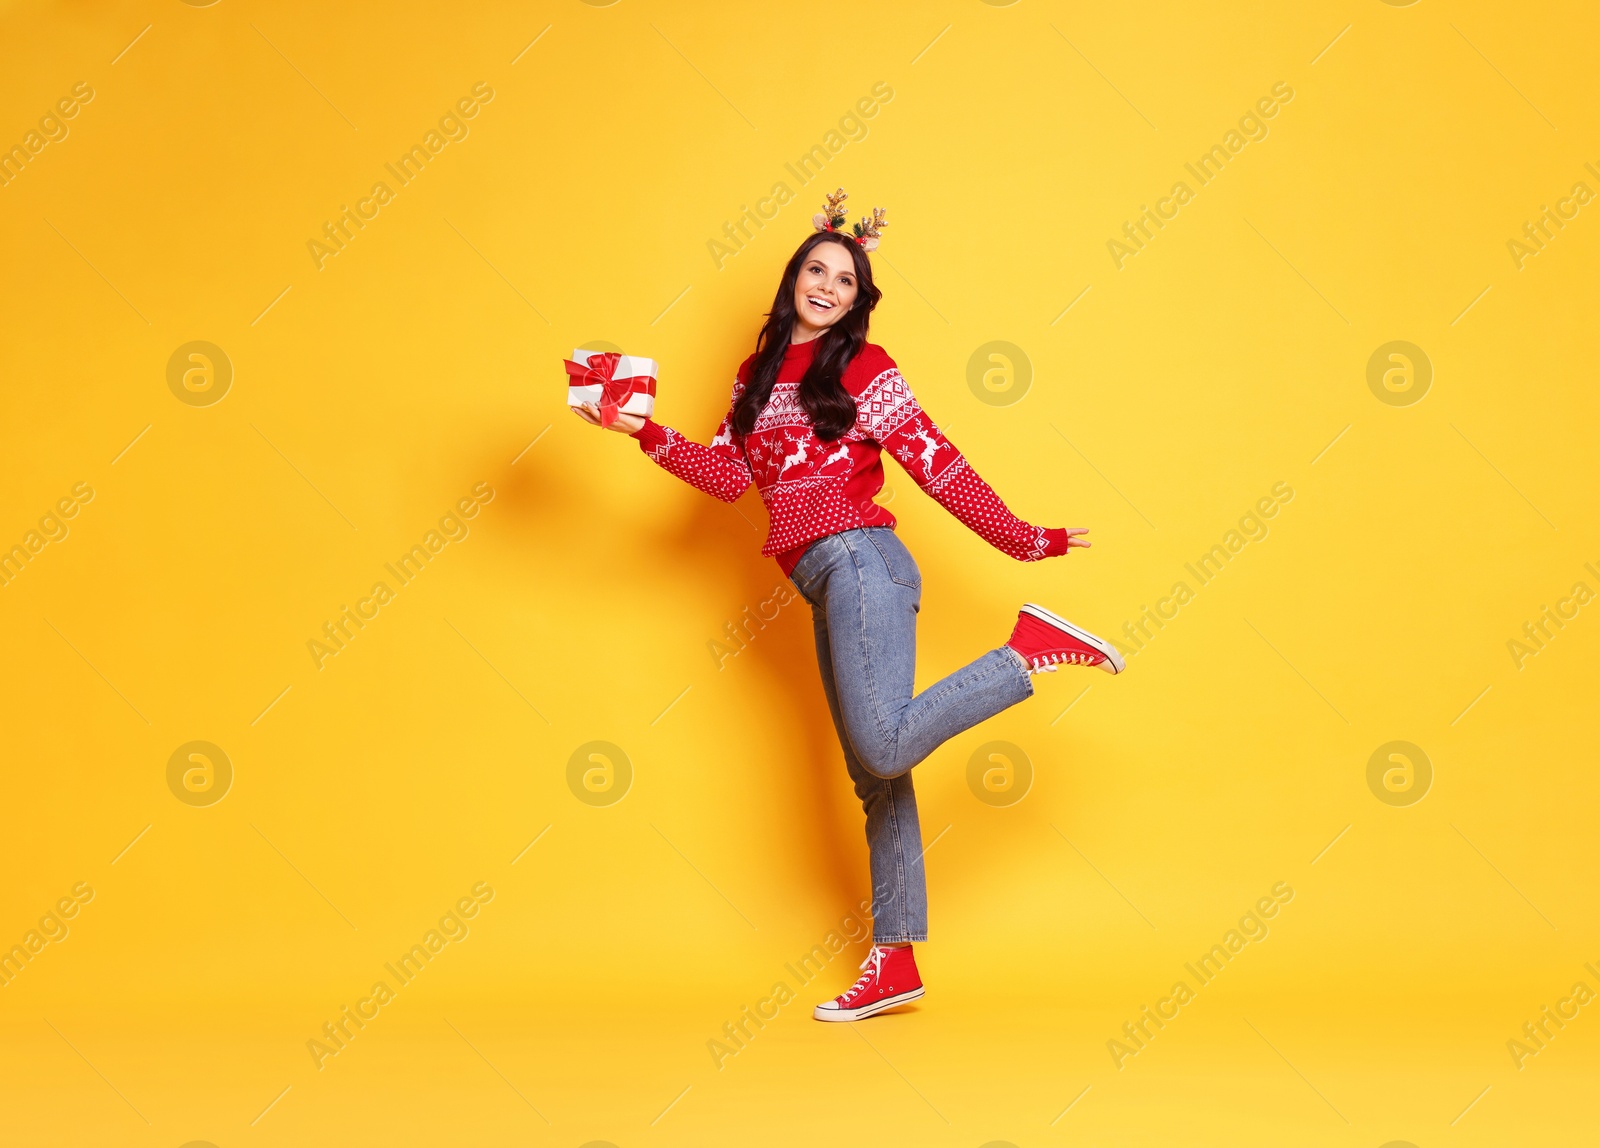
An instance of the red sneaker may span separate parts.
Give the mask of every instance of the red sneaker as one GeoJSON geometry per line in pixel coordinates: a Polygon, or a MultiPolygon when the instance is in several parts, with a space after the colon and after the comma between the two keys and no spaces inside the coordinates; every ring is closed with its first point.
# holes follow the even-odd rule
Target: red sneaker
{"type": "Polygon", "coordinates": [[[822,1021],[853,1021],[865,1018],[922,997],[925,993],[910,946],[888,949],[874,945],[860,967],[866,971],[851,988],[831,1001],[820,1004],[814,1009],[814,1019],[822,1021]]]}
{"type": "Polygon", "coordinates": [[[1124,661],[1112,645],[1036,604],[1028,603],[1019,611],[1018,620],[1007,645],[1022,656],[1032,670],[1040,670],[1059,664],[1095,665],[1108,673],[1117,674],[1125,668],[1124,661]]]}

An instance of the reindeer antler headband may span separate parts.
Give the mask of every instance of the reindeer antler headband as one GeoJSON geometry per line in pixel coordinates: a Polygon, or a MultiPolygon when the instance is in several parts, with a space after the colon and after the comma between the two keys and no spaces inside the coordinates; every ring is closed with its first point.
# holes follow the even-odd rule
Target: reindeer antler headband
{"type": "MultiPolygon", "coordinates": [[[[846,225],[847,218],[843,205],[848,196],[841,187],[826,198],[824,209],[813,217],[814,229],[823,232],[838,232],[846,225]]],[[[852,226],[853,236],[862,249],[869,252],[875,250],[879,243],[881,229],[887,226],[885,209],[874,207],[870,218],[864,216],[852,226]]]]}

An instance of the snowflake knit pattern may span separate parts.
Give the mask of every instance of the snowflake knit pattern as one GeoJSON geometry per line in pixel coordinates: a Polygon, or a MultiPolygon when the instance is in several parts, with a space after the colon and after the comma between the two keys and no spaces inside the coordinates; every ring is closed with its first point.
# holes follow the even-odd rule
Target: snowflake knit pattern
{"type": "Polygon", "coordinates": [[[883,486],[882,450],[888,450],[918,486],[983,539],[1012,558],[1029,561],[1068,553],[1066,529],[1037,527],[1017,518],[924,412],[888,354],[878,345],[867,343],[845,369],[841,381],[858,406],[855,423],[841,438],[826,443],[817,437],[798,398],[798,386],[813,358],[815,341],[789,345],[768,402],[748,437],[733,434],[732,411],[748,381],[756,356],[749,356],[738,369],[729,410],[709,445],[702,445],[648,418],[634,436],[650,459],[688,484],[730,503],[754,483],[769,513],[770,528],[762,553],[775,558],[787,576],[813,541],[851,528],[895,525],[894,515],[872,500],[883,486]]]}

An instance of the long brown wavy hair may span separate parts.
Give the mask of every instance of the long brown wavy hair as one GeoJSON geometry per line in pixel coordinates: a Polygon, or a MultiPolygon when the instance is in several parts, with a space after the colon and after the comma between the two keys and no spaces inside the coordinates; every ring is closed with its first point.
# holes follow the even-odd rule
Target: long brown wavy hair
{"type": "Polygon", "coordinates": [[[849,311],[817,337],[813,359],[798,388],[798,398],[819,440],[835,441],[855,425],[856,403],[842,384],[843,370],[866,343],[870,316],[883,295],[875,285],[867,254],[852,237],[840,232],[816,232],[802,242],[786,266],[771,309],[758,335],[755,360],[746,386],[733,410],[732,429],[741,436],[748,435],[769,399],[796,322],[795,287],[800,271],[815,248],[829,242],[843,246],[853,258],[858,294],[849,311]]]}

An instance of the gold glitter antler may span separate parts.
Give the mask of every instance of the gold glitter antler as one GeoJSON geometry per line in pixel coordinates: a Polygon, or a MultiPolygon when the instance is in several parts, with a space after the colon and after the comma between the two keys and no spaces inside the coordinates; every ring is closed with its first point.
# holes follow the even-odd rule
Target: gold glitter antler
{"type": "Polygon", "coordinates": [[[833,193],[827,196],[823,211],[816,214],[813,219],[815,229],[819,231],[834,231],[840,229],[846,223],[846,214],[843,205],[849,195],[840,187],[833,193]]]}
{"type": "Polygon", "coordinates": [[[885,209],[874,207],[870,219],[864,216],[853,227],[854,235],[865,251],[872,251],[878,247],[881,229],[887,226],[886,213],[885,209]]]}
{"type": "MultiPolygon", "coordinates": [[[[827,196],[823,211],[816,214],[813,218],[815,230],[825,232],[835,232],[843,229],[847,220],[844,204],[848,197],[846,192],[841,188],[827,196]]],[[[852,228],[854,239],[867,252],[875,250],[879,243],[881,229],[887,226],[885,209],[874,207],[870,218],[863,216],[852,228]]]]}

